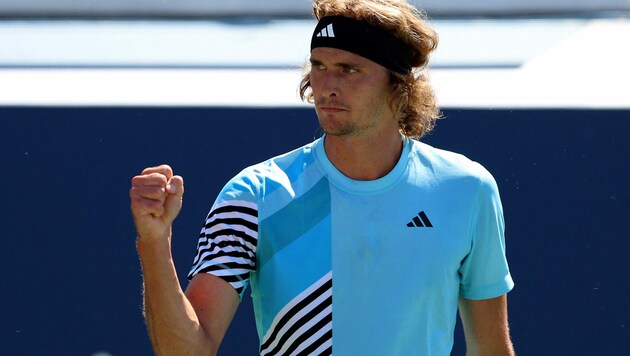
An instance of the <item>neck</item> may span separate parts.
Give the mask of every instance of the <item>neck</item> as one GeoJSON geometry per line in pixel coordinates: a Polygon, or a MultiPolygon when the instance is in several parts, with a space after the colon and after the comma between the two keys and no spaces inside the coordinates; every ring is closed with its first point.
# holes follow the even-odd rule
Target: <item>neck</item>
{"type": "Polygon", "coordinates": [[[402,139],[400,133],[396,131],[392,134],[384,137],[373,138],[369,139],[326,135],[324,145],[328,158],[335,167],[345,175],[350,178],[356,180],[373,180],[384,177],[395,167],[399,160],[402,150],[402,139]]]}

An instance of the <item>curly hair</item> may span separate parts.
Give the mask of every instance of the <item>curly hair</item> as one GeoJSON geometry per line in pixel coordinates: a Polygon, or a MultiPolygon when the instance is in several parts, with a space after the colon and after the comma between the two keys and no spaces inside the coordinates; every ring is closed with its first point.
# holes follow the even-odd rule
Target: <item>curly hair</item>
{"type": "MultiPolygon", "coordinates": [[[[436,49],[438,42],[438,37],[436,32],[428,26],[426,14],[422,12],[404,0],[313,0],[313,14],[317,20],[329,16],[343,16],[366,22],[389,31],[404,42],[411,54],[413,71],[404,75],[388,70],[393,93],[390,103],[391,107],[397,114],[401,133],[410,138],[419,138],[434,128],[436,121],[441,115],[433,90],[426,75],[422,71],[428,64],[430,53],[436,49]]],[[[310,68],[307,64],[299,89],[300,97],[307,102],[313,102],[313,95],[310,89],[310,68]]]]}

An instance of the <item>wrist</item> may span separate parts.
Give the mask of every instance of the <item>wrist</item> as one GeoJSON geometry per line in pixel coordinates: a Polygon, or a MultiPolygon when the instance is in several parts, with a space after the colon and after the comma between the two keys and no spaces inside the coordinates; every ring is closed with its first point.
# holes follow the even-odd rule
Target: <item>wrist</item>
{"type": "Polygon", "coordinates": [[[147,254],[156,254],[160,255],[166,252],[170,255],[171,245],[171,235],[169,231],[161,236],[150,236],[138,234],[136,240],[136,246],[137,250],[141,257],[147,254]]]}

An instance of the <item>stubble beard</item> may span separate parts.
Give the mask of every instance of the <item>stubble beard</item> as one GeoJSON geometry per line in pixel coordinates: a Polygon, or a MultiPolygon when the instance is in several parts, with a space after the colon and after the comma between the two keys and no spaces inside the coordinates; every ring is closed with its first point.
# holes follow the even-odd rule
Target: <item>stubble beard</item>
{"type": "Polygon", "coordinates": [[[359,130],[353,125],[348,124],[344,125],[334,128],[326,127],[320,124],[320,127],[325,134],[330,136],[345,137],[351,137],[356,136],[359,130]]]}
{"type": "Polygon", "coordinates": [[[333,117],[328,117],[330,118],[319,119],[320,128],[326,135],[339,137],[342,138],[355,138],[361,136],[376,126],[372,121],[368,120],[365,122],[360,122],[348,121],[341,119],[337,119],[333,117]]]}
{"type": "Polygon", "coordinates": [[[367,131],[368,127],[360,123],[349,121],[344,120],[345,118],[336,118],[333,116],[327,116],[330,114],[323,114],[323,116],[319,118],[319,124],[321,129],[326,135],[339,137],[344,138],[349,138],[358,136],[363,132],[367,131]]]}

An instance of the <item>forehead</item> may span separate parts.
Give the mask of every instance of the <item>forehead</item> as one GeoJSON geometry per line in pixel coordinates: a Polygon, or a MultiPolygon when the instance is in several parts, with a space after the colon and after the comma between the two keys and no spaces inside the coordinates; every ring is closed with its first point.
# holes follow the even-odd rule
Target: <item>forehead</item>
{"type": "Polygon", "coordinates": [[[374,69],[381,68],[387,70],[383,66],[364,57],[348,51],[340,49],[328,47],[316,47],[311,52],[311,60],[316,60],[324,63],[329,62],[333,64],[347,64],[358,65],[364,67],[373,67],[374,69]]]}

